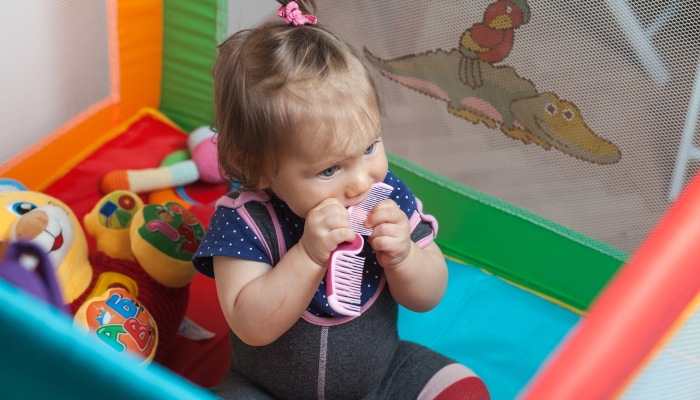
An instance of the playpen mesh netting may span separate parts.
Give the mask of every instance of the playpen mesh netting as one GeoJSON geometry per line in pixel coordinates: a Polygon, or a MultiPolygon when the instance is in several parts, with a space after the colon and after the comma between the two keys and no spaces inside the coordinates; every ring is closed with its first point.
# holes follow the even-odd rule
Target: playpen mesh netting
{"type": "MultiPolygon", "coordinates": [[[[492,66],[509,66],[514,69],[498,71],[482,64],[483,85],[475,90],[459,84],[459,62],[447,57],[443,60],[430,59],[426,52],[460,50],[461,36],[475,24],[487,22],[486,10],[494,1],[405,2],[364,0],[341,2],[320,2],[319,19],[361,51],[365,49],[381,60],[396,60],[378,80],[386,100],[385,138],[389,151],[454,180],[535,213],[630,253],[637,247],[669,206],[676,164],[692,157],[691,145],[685,158],[679,154],[686,121],[696,122],[698,113],[687,117],[700,51],[700,2],[686,1],[514,1],[522,10],[522,25],[514,29],[512,48],[504,59],[493,62],[492,66]],[[572,127],[550,126],[559,135],[569,135],[567,143],[557,146],[544,130],[544,147],[506,136],[499,126],[519,127],[508,120],[510,111],[527,131],[534,131],[539,120],[529,124],[524,120],[543,110],[516,105],[517,100],[547,92],[554,94],[549,111],[571,119],[572,127]],[[595,135],[619,149],[620,160],[583,154],[571,143],[579,140],[601,141],[588,135],[595,135]],[[474,115],[456,115],[447,109],[461,104],[481,108],[493,122],[474,124],[468,120],[474,115]],[[439,87],[453,85],[446,102],[431,84],[439,87]]],[[[692,160],[676,174],[677,178],[691,177],[698,168],[692,160]]]]}
{"type": "Polygon", "coordinates": [[[56,2],[22,2],[2,1],[0,16],[0,129],[3,133],[0,145],[0,166],[82,112],[110,95],[110,70],[108,52],[108,30],[106,2],[98,1],[56,2]]]}
{"type": "MultiPolygon", "coordinates": [[[[538,1],[512,0],[508,9],[490,9],[495,0],[422,2],[354,0],[344,2],[320,0],[318,16],[322,23],[362,51],[374,71],[386,102],[385,137],[389,151],[456,181],[506,201],[623,250],[633,252],[675,198],[682,183],[698,170],[700,138],[696,128],[700,106],[700,3],[689,0],[645,1],[538,1]],[[513,42],[490,43],[496,34],[485,29],[488,25],[513,33],[513,42]],[[503,12],[519,16],[505,21],[503,12]]],[[[92,1],[24,3],[4,1],[0,7],[0,126],[0,166],[95,104],[115,94],[110,85],[110,62],[106,2],[92,1]]],[[[697,332],[700,326],[696,313],[667,345],[643,374],[660,367],[669,376],[697,383],[697,332]],[[682,346],[686,364],[668,364],[682,346]]],[[[648,386],[634,385],[625,395],[651,394],[648,386]]],[[[678,394],[686,389],[670,381],[678,394]]]]}
{"type": "Polygon", "coordinates": [[[686,399],[697,398],[700,393],[700,385],[697,380],[700,375],[700,366],[698,362],[700,358],[700,312],[696,309],[683,324],[654,356],[647,365],[642,368],[629,386],[624,391],[620,398],[625,400],[640,399],[656,399],[665,398],[686,399]]]}
{"type": "MultiPolygon", "coordinates": [[[[496,61],[480,63],[482,79],[471,88],[460,81],[460,55],[454,52],[444,60],[429,59],[425,52],[460,50],[464,33],[476,24],[484,25],[488,8],[494,1],[406,2],[394,1],[318,2],[321,21],[351,43],[382,60],[396,60],[393,79],[377,74],[386,102],[385,137],[389,151],[449,178],[540,215],[630,253],[634,251],[674,198],[681,184],[697,170],[695,127],[700,91],[692,92],[700,51],[700,3],[685,0],[624,2],[620,0],[599,1],[513,1],[522,15],[520,25],[512,30],[514,39],[496,61]],[[529,138],[512,139],[500,127],[510,128],[512,137],[537,130],[537,121],[525,122],[544,105],[557,117],[569,117],[571,127],[548,126],[569,139],[558,143],[543,129],[529,138]],[[575,140],[591,140],[588,147],[604,144],[613,154],[584,154],[575,140]],[[449,99],[423,94],[441,86],[450,85],[449,99]],[[422,83],[406,81],[418,69],[422,83]],[[527,105],[538,96],[543,105],[527,105]],[[545,92],[556,96],[547,102],[545,92]],[[683,136],[690,145],[682,149],[683,136]]],[[[83,110],[109,95],[109,72],[105,2],[76,2],[44,5],[4,4],[0,19],[2,66],[0,73],[0,127],[5,132],[23,132],[4,138],[0,151],[0,163],[5,162],[83,110]]]]}

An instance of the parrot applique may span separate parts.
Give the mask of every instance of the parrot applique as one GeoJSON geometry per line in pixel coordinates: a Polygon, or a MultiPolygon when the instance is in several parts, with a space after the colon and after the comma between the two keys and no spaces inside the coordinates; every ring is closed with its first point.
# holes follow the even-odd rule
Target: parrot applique
{"type": "Polygon", "coordinates": [[[529,6],[525,0],[500,0],[488,6],[484,14],[483,20],[465,31],[460,40],[460,51],[463,56],[459,72],[461,81],[475,89],[483,84],[480,65],[481,62],[493,63],[501,61],[509,54],[512,48],[514,39],[514,29],[529,21],[530,13],[529,6]]]}

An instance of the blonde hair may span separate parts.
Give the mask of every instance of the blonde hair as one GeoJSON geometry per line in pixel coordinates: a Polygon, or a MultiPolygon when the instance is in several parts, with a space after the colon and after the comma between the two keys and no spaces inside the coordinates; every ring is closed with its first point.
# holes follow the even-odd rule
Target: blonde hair
{"type": "MultiPolygon", "coordinates": [[[[380,127],[379,115],[381,108],[378,92],[369,70],[355,49],[318,24],[295,26],[272,21],[256,28],[238,32],[221,44],[214,68],[214,92],[216,109],[214,127],[218,132],[217,145],[219,164],[224,175],[237,181],[245,191],[257,189],[261,175],[270,169],[275,170],[280,157],[300,150],[299,146],[312,140],[319,146],[338,145],[337,139],[350,140],[338,134],[349,129],[376,132],[380,127]]],[[[307,13],[316,9],[313,2],[298,1],[301,10],[307,13]]],[[[288,1],[280,1],[284,6],[288,1]]]]}

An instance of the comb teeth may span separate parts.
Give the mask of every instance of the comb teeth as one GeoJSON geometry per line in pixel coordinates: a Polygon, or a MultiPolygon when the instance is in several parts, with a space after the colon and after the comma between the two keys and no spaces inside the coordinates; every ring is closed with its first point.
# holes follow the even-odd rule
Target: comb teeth
{"type": "Polygon", "coordinates": [[[328,304],[334,311],[347,316],[361,316],[361,291],[365,258],[360,255],[364,244],[364,240],[361,235],[371,235],[373,230],[364,226],[368,213],[381,201],[387,199],[394,188],[384,183],[374,183],[370,189],[365,199],[356,205],[348,208],[350,215],[350,227],[356,234],[353,243],[342,243],[331,253],[327,274],[327,297],[328,304]]]}
{"type": "Polygon", "coordinates": [[[346,242],[341,244],[331,253],[326,278],[326,299],[329,305],[332,309],[340,314],[348,316],[359,316],[361,309],[361,289],[365,257],[359,256],[365,243],[361,235],[355,234],[355,239],[352,243],[346,242]]]}
{"type": "Polygon", "coordinates": [[[342,309],[341,313],[349,311],[360,313],[362,273],[365,257],[348,254],[341,254],[336,259],[334,272],[335,296],[338,302],[342,303],[342,309]]]}
{"type": "Polygon", "coordinates": [[[364,226],[368,213],[380,202],[388,198],[393,189],[393,187],[383,183],[376,183],[372,185],[368,194],[364,200],[356,205],[350,208],[350,228],[358,234],[368,236],[372,234],[372,229],[364,226]]]}

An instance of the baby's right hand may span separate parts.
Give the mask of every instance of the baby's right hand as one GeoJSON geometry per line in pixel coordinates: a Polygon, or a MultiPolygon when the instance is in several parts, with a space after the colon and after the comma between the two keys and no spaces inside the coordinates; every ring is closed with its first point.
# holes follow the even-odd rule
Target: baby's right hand
{"type": "Polygon", "coordinates": [[[326,199],[308,212],[305,223],[304,232],[299,242],[312,261],[326,269],[330,257],[330,253],[340,244],[344,242],[351,242],[355,239],[355,234],[349,227],[349,213],[337,199],[326,199]]]}

